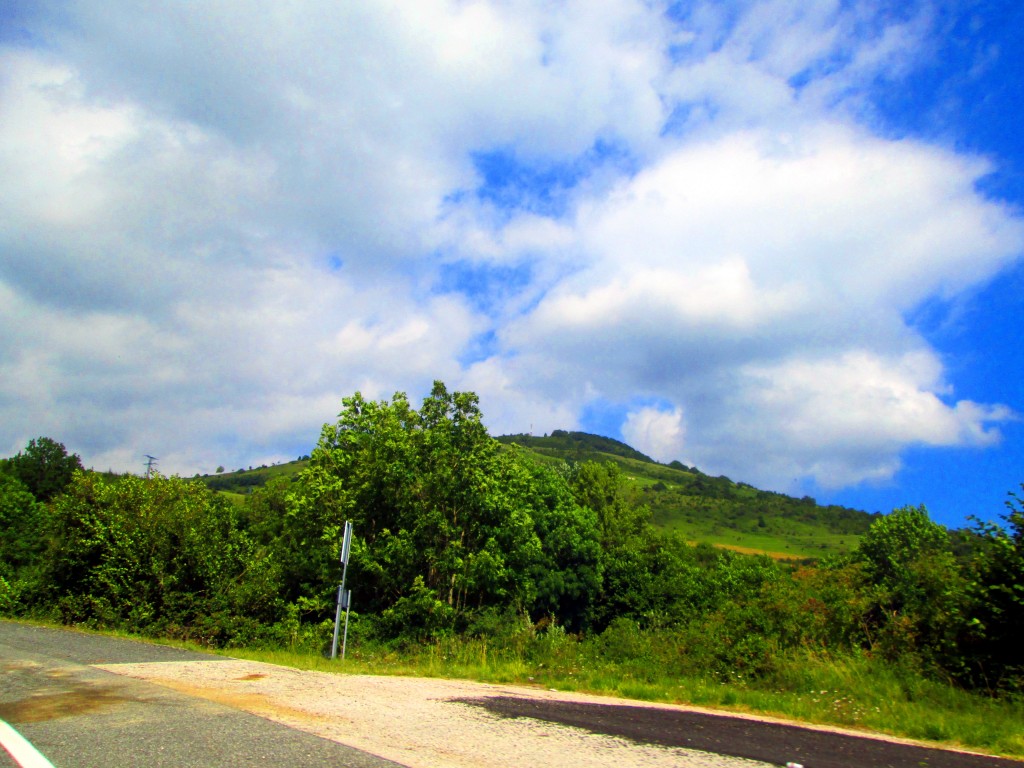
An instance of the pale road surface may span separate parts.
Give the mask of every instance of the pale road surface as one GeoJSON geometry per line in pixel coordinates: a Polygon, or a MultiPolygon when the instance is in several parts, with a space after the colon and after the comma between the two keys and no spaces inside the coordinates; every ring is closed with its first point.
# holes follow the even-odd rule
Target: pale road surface
{"type": "MultiPolygon", "coordinates": [[[[571,766],[752,768],[796,762],[806,767],[889,766],[896,768],[1022,768],[1023,763],[745,717],[723,717],[689,708],[653,705],[513,686],[495,686],[462,681],[345,675],[309,672],[67,631],[44,629],[0,621],[0,716],[31,741],[57,768],[123,766],[335,766],[433,768],[509,768],[553,764],[571,766]]],[[[0,767],[14,764],[0,749],[0,767]]]]}

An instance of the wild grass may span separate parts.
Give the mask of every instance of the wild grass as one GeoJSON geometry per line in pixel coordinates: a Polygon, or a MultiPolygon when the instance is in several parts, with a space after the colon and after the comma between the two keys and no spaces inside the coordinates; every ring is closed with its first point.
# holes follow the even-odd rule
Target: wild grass
{"type": "Polygon", "coordinates": [[[704,543],[749,554],[766,554],[777,559],[815,559],[825,555],[851,551],[857,547],[862,537],[855,534],[834,533],[809,527],[795,527],[783,533],[760,533],[755,530],[735,529],[722,526],[714,521],[702,520],[688,521],[682,518],[667,518],[662,521],[663,527],[693,543],[704,543]]]}

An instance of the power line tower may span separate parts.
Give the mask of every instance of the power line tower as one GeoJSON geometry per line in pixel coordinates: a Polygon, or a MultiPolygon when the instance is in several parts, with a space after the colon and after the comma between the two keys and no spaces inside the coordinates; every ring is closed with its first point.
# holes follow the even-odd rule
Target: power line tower
{"type": "Polygon", "coordinates": [[[146,478],[148,479],[152,476],[153,472],[155,466],[157,461],[157,457],[152,456],[148,455],[143,455],[147,458],[146,467],[146,478]]]}

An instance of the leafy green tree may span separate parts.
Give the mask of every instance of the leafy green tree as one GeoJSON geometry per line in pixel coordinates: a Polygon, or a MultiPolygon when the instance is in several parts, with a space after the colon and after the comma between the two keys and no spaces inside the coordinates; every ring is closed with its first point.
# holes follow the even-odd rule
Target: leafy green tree
{"type": "Polygon", "coordinates": [[[43,517],[39,502],[22,482],[13,476],[0,473],[0,575],[12,575],[16,570],[33,562],[41,551],[44,541],[42,527],[43,517]]]}
{"type": "Polygon", "coordinates": [[[69,484],[75,472],[82,469],[80,457],[76,454],[69,455],[64,445],[47,437],[30,440],[26,448],[7,461],[8,470],[23,483],[38,500],[44,502],[49,501],[63,491],[69,484]]]}
{"type": "Polygon", "coordinates": [[[514,496],[532,519],[541,550],[533,565],[532,572],[536,593],[531,613],[534,619],[552,617],[572,631],[581,631],[591,626],[602,583],[603,559],[597,515],[591,508],[578,505],[563,476],[549,467],[524,460],[516,462],[526,474],[514,496]]]}
{"type": "Polygon", "coordinates": [[[289,595],[319,594],[326,609],[338,577],[337,550],[344,520],[352,519],[355,530],[349,576],[364,609],[379,615],[386,634],[407,626],[416,637],[478,626],[481,614],[510,609],[522,615],[550,614],[574,625],[584,624],[600,580],[600,551],[594,514],[578,507],[562,477],[523,458],[515,449],[505,450],[486,432],[475,393],[451,392],[438,381],[417,412],[401,392],[388,401],[367,401],[358,393],[346,399],[337,423],[326,425],[293,494],[283,535],[291,538],[288,548],[303,547],[317,561],[297,570],[289,595]],[[429,612],[415,621],[409,612],[429,612]]]}
{"type": "Polygon", "coordinates": [[[601,631],[616,618],[628,618],[641,622],[666,610],[666,584],[674,581],[678,563],[669,551],[662,547],[663,540],[655,535],[648,506],[639,503],[635,491],[627,484],[620,468],[614,463],[589,462],[566,464],[564,475],[578,504],[593,514],[602,555],[601,566],[601,587],[592,616],[593,629],[601,631]]]}
{"type": "Polygon", "coordinates": [[[46,509],[17,478],[0,471],[0,613],[21,613],[26,607],[26,601],[38,581],[38,561],[46,542],[44,527],[46,509]]]}
{"type": "Polygon", "coordinates": [[[876,646],[890,658],[918,656],[947,668],[958,664],[957,638],[962,629],[966,582],[953,554],[951,541],[946,529],[931,520],[925,507],[906,506],[874,521],[861,543],[858,553],[865,567],[866,576],[874,588],[875,613],[872,622],[877,628],[876,646]]]}
{"type": "Polygon", "coordinates": [[[975,520],[978,548],[970,591],[973,598],[972,635],[966,644],[970,668],[968,678],[975,684],[993,690],[1024,691],[1024,660],[1020,652],[1020,643],[1024,633],[1024,502],[1012,492],[1006,504],[1008,512],[1004,517],[1005,526],[975,520]]]}
{"type": "Polygon", "coordinates": [[[925,507],[907,506],[893,510],[891,514],[880,518],[871,527],[859,547],[860,554],[867,565],[869,575],[877,583],[896,587],[906,584],[908,580],[908,568],[923,556],[949,550],[949,538],[944,528],[931,520],[925,507]]]}
{"type": "Polygon", "coordinates": [[[626,483],[621,469],[613,462],[588,462],[568,464],[565,471],[566,478],[578,503],[596,512],[602,545],[607,548],[619,542],[639,537],[643,538],[650,532],[651,520],[650,510],[638,500],[635,490],[626,483]]]}

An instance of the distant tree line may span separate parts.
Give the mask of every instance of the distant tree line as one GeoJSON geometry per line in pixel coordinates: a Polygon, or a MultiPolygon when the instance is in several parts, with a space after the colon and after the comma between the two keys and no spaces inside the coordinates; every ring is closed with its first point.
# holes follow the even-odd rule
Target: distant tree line
{"type": "MultiPolygon", "coordinates": [[[[353,591],[353,639],[376,643],[413,645],[456,635],[501,639],[514,629],[538,633],[552,627],[581,638],[596,638],[619,654],[644,654],[667,669],[733,679],[769,676],[781,659],[796,653],[862,654],[991,693],[1024,691],[1024,660],[1017,649],[1024,625],[1024,508],[1012,494],[1001,525],[977,522],[971,530],[954,534],[930,520],[924,507],[906,507],[875,519],[856,552],[799,566],[688,543],[653,526],[647,494],[636,494],[614,463],[538,461],[529,451],[504,448],[486,433],[475,394],[449,391],[439,381],[417,410],[401,392],[386,402],[347,397],[337,422],[326,424],[304,470],[296,478],[275,477],[235,502],[195,479],[103,475],[82,470],[80,460],[50,438],[40,438],[0,465],[0,613],[197,640],[210,645],[264,644],[321,648],[329,641],[342,525],[352,519],[355,528],[348,582],[353,591]]],[[[751,503],[767,515],[770,500],[752,494],[751,503]]]]}

